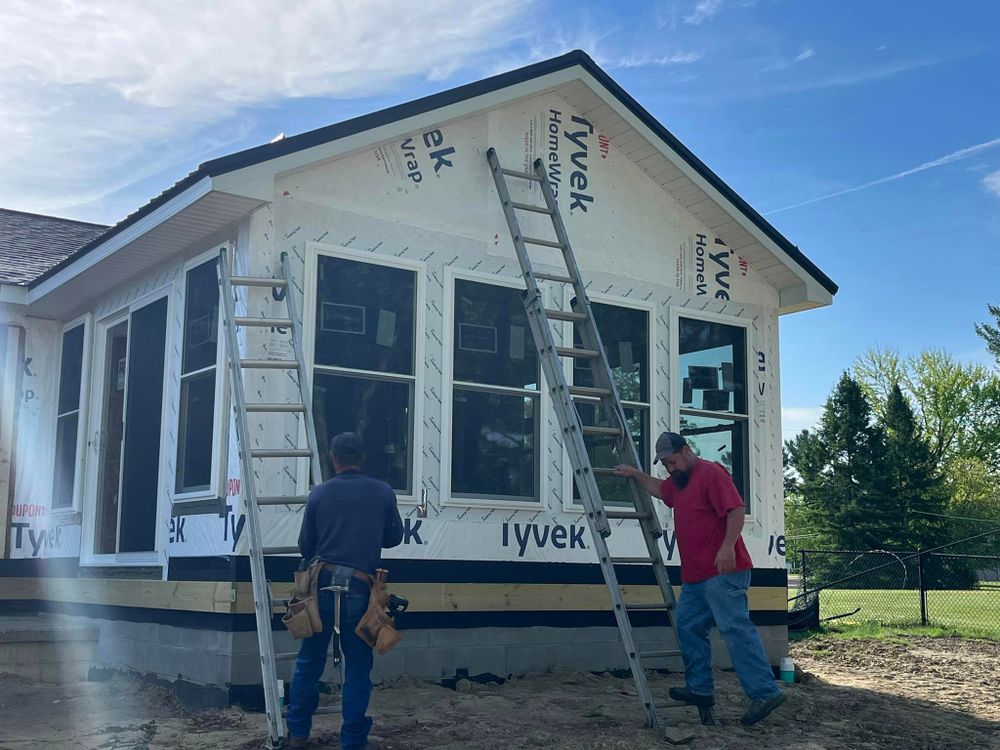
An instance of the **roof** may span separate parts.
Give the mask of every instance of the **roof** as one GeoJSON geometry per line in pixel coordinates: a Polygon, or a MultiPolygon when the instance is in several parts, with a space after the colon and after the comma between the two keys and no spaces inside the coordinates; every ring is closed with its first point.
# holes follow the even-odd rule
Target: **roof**
{"type": "Polygon", "coordinates": [[[795,263],[832,295],[839,287],[793,244],[710,169],[607,74],[584,52],[577,50],[558,57],[412,101],[205,162],[183,179],[100,236],[32,281],[33,288],[69,264],[142,219],[206,177],[216,177],[357,134],[536,79],[546,75],[578,66],[588,73],[657,137],[784,252],[795,263]]]}
{"type": "Polygon", "coordinates": [[[109,228],[104,225],[0,208],[0,283],[19,285],[27,285],[101,235],[109,228]]]}

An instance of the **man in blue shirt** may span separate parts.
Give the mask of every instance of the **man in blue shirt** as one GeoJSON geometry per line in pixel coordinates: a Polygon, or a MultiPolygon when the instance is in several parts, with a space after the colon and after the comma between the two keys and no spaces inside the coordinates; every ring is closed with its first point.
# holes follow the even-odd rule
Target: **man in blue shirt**
{"type": "MultiPolygon", "coordinates": [[[[364,475],[360,470],[365,458],[365,447],[358,433],[341,433],[332,440],[331,449],[336,476],[313,489],[307,503],[298,543],[303,559],[308,562],[319,560],[325,564],[319,578],[319,589],[329,585],[333,577],[350,579],[350,590],[341,596],[341,646],[345,661],[345,675],[342,693],[342,726],[340,737],[342,750],[358,750],[366,747],[372,719],[366,715],[372,688],[370,674],[373,663],[373,650],[354,632],[368,605],[371,581],[381,562],[381,549],[399,546],[403,537],[403,528],[394,492],[387,483],[364,475]]],[[[287,715],[290,747],[306,747],[319,697],[319,681],[325,668],[328,649],[333,632],[334,593],[321,590],[319,597],[319,607],[324,627],[323,631],[302,641],[291,684],[291,698],[287,715]]]]}

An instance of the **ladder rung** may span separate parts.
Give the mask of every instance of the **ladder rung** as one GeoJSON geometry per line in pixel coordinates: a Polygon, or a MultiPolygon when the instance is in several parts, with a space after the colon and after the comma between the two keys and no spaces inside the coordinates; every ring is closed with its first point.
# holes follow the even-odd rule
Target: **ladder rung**
{"type": "Polygon", "coordinates": [[[563,244],[558,241],[547,240],[533,237],[522,236],[521,239],[525,244],[531,244],[555,248],[559,249],[563,249],[563,244]]]}
{"type": "Polygon", "coordinates": [[[571,386],[567,389],[571,395],[578,396],[593,397],[598,398],[612,395],[611,389],[577,386],[571,386]]]}
{"type": "Polygon", "coordinates": [[[584,358],[596,358],[600,357],[600,351],[580,348],[557,347],[556,351],[558,355],[563,357],[584,358]]]}
{"type": "Polygon", "coordinates": [[[640,659],[663,658],[681,656],[682,652],[679,650],[662,650],[658,651],[640,652],[638,654],[640,659]]]}
{"type": "Polygon", "coordinates": [[[669,610],[673,608],[673,606],[665,602],[637,603],[624,603],[623,607],[627,610],[669,610]]]}
{"type": "Polygon", "coordinates": [[[609,557],[607,560],[613,564],[627,565],[626,564],[653,564],[653,559],[649,557],[609,557]]]}
{"type": "Polygon", "coordinates": [[[273,318],[237,317],[233,319],[237,326],[252,327],[264,327],[289,328],[293,325],[291,319],[273,318]]]}
{"type": "Polygon", "coordinates": [[[304,412],[305,408],[303,404],[299,403],[252,403],[246,404],[245,408],[247,412],[274,412],[289,413],[304,412]]]}
{"type": "Polygon", "coordinates": [[[633,520],[642,520],[650,518],[651,514],[639,511],[622,511],[608,510],[604,513],[608,519],[614,520],[618,519],[633,520]]]}
{"type": "Polygon", "coordinates": [[[538,177],[534,175],[513,170],[502,168],[499,171],[506,176],[532,181],[541,182],[542,180],[538,177]]]}
{"type": "Polygon", "coordinates": [[[539,206],[515,202],[511,202],[511,206],[515,209],[527,211],[552,215],[554,211],[544,206],[539,206]]]}
{"type": "Polygon", "coordinates": [[[304,458],[312,456],[312,449],[301,449],[283,448],[281,449],[257,449],[251,450],[251,458],[304,458]]]}
{"type": "Polygon", "coordinates": [[[257,505],[262,506],[290,505],[301,504],[305,504],[308,500],[308,496],[263,496],[257,498],[257,505]]]}
{"type": "Polygon", "coordinates": [[[341,705],[329,705],[317,707],[313,713],[313,715],[320,715],[329,714],[340,713],[342,709],[341,705]]]}
{"type": "Polygon", "coordinates": [[[536,279],[571,284],[576,282],[572,277],[556,274],[552,274],[541,272],[537,272],[534,274],[536,279]]]}
{"type": "Polygon", "coordinates": [[[273,555],[296,554],[300,554],[300,551],[297,545],[292,546],[265,547],[261,550],[263,555],[273,555]]]}
{"type": "Polygon", "coordinates": [[[240,367],[246,369],[298,369],[298,365],[297,361],[291,360],[240,360],[240,367]]]}
{"type": "MultiPolygon", "coordinates": [[[[619,476],[614,468],[604,467],[592,467],[592,471],[595,475],[614,476],[619,476]]],[[[627,478],[622,476],[619,478],[627,478]]]]}
{"type": "Polygon", "coordinates": [[[581,321],[586,320],[588,316],[584,313],[580,313],[569,311],[565,311],[554,309],[545,309],[544,312],[547,317],[554,320],[573,321],[581,321]]]}
{"type": "Polygon", "coordinates": [[[582,429],[583,434],[607,436],[618,436],[622,434],[622,432],[619,428],[587,426],[583,426],[582,429]]]}
{"type": "Polygon", "coordinates": [[[283,287],[287,286],[287,280],[280,278],[252,277],[238,276],[231,276],[230,281],[233,286],[277,287],[283,287]]]}
{"type": "Polygon", "coordinates": [[[299,653],[296,650],[295,652],[291,652],[275,653],[275,661],[285,661],[297,658],[299,653]]]}

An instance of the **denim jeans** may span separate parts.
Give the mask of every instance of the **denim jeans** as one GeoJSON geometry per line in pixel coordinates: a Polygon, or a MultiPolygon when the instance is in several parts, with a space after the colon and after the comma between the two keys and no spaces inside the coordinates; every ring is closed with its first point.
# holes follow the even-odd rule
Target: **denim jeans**
{"type": "MultiPolygon", "coordinates": [[[[373,663],[373,650],[355,634],[355,629],[367,608],[369,597],[368,586],[352,578],[349,592],[341,594],[340,642],[345,662],[345,675],[342,690],[342,724],[340,739],[342,750],[351,750],[364,747],[373,722],[366,714],[372,690],[370,675],[373,663]]],[[[313,715],[319,701],[319,681],[325,668],[329,646],[333,633],[334,609],[334,593],[320,591],[319,596],[319,607],[324,627],[323,631],[302,641],[290,687],[291,694],[287,715],[288,735],[297,738],[310,736],[313,715]]],[[[330,574],[326,570],[320,574],[319,587],[329,586],[330,574]]]]}
{"type": "Polygon", "coordinates": [[[777,686],[756,627],[750,622],[747,593],[751,573],[749,570],[714,577],[694,584],[684,583],[677,609],[677,630],[684,661],[686,688],[694,694],[710,696],[714,691],[709,634],[713,624],[717,626],[729,652],[732,663],[744,692],[753,700],[768,698],[780,692],[777,686]]]}

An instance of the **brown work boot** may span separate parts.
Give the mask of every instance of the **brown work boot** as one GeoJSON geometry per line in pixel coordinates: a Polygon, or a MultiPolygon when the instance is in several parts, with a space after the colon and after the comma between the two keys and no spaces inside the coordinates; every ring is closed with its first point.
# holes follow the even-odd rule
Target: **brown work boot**
{"type": "Polygon", "coordinates": [[[289,737],[286,743],[286,747],[290,749],[303,749],[307,747],[310,739],[307,737],[303,738],[289,737]]]}

